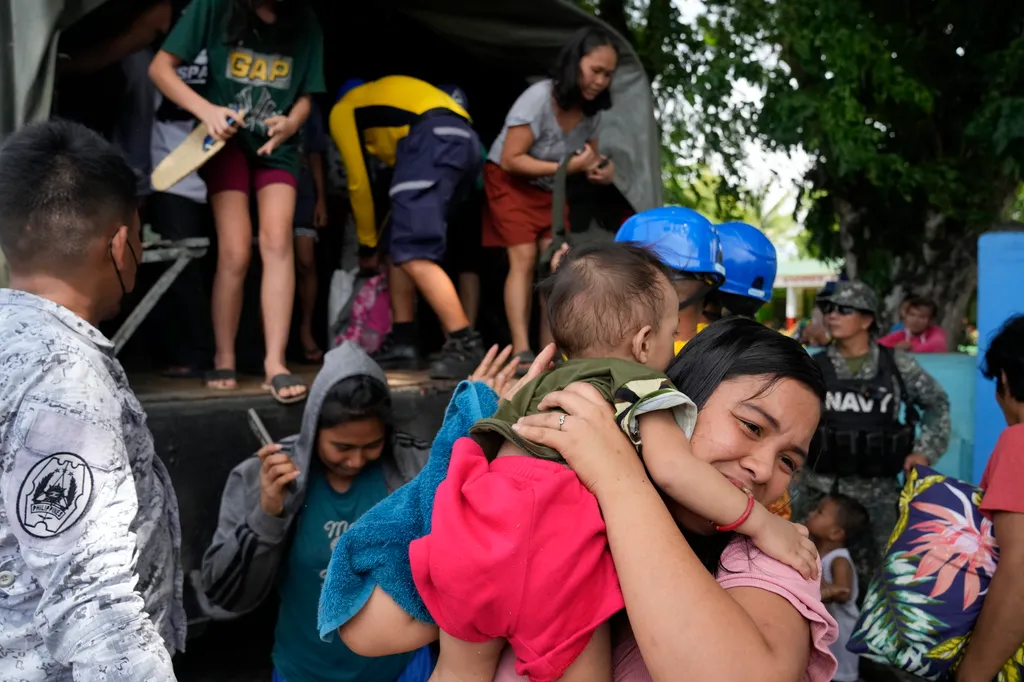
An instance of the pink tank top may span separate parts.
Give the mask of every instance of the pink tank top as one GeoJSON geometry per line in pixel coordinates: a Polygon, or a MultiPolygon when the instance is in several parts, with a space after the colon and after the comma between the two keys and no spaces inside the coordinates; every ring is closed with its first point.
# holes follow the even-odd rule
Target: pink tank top
{"type": "MultiPolygon", "coordinates": [[[[740,587],[752,587],[769,591],[786,599],[809,622],[812,642],[809,661],[801,682],[830,682],[837,666],[836,660],[828,647],[838,636],[838,627],[820,599],[820,582],[806,580],[791,568],[762,553],[750,545],[745,538],[738,537],[726,549],[721,558],[722,569],[716,579],[725,590],[740,587]]],[[[613,654],[614,682],[653,682],[631,634],[616,643],[613,654]]],[[[510,649],[506,648],[493,682],[518,682],[527,680],[514,673],[514,657],[510,649]]]]}

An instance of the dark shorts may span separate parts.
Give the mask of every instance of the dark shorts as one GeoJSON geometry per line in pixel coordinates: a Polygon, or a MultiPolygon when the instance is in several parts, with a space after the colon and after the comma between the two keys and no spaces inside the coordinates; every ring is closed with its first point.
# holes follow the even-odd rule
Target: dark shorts
{"type": "Polygon", "coordinates": [[[446,250],[447,220],[452,203],[465,197],[473,186],[480,171],[481,159],[479,138],[467,121],[453,114],[442,114],[425,118],[413,126],[407,136],[398,145],[394,172],[390,188],[391,212],[382,241],[393,263],[398,264],[414,260],[442,261],[446,250]]]}
{"type": "Polygon", "coordinates": [[[313,225],[316,200],[315,190],[312,186],[312,180],[303,173],[303,177],[297,188],[296,203],[293,222],[293,232],[295,238],[310,238],[318,242],[318,231],[313,225]]]}
{"type": "Polygon", "coordinates": [[[284,169],[268,167],[262,164],[258,159],[253,160],[248,157],[237,141],[229,140],[220,151],[207,161],[199,170],[200,176],[206,184],[209,197],[224,191],[238,191],[249,195],[251,188],[258,192],[264,187],[276,183],[286,184],[293,187],[297,187],[297,179],[292,173],[284,169]]]}
{"type": "Polygon", "coordinates": [[[482,248],[482,217],[485,198],[483,191],[474,188],[468,197],[458,202],[448,214],[446,263],[456,274],[471,273],[479,274],[483,255],[482,248]]]}

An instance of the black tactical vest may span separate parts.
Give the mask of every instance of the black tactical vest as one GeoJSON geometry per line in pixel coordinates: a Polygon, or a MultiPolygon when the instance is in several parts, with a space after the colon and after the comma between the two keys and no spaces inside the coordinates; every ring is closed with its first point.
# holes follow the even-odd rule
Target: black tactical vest
{"type": "Polygon", "coordinates": [[[821,429],[822,449],[813,470],[817,473],[842,477],[893,477],[902,471],[905,458],[912,452],[918,418],[917,408],[907,403],[906,424],[899,421],[901,403],[906,401],[907,393],[891,349],[879,347],[879,361],[876,375],[870,379],[839,379],[827,353],[823,352],[814,356],[824,375],[827,393],[821,429]],[[895,389],[899,388],[900,400],[896,399],[895,389]]]}

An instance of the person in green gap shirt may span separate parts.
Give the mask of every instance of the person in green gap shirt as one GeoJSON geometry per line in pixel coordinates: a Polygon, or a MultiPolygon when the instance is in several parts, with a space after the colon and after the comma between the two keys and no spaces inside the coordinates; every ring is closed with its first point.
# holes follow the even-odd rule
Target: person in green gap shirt
{"type": "Polygon", "coordinates": [[[382,369],[355,343],[348,342],[324,355],[324,365],[312,385],[303,416],[301,432],[261,449],[255,457],[247,457],[230,472],[222,494],[217,531],[202,560],[201,587],[207,603],[217,608],[214,617],[229,618],[253,611],[276,590],[279,606],[273,646],[274,682],[425,682],[432,660],[428,649],[377,658],[358,656],[339,640],[325,642],[320,639],[317,622],[320,593],[334,547],[342,535],[369,509],[416,475],[428,458],[429,444],[393,429],[392,401],[382,369]]]}
{"type": "Polygon", "coordinates": [[[215,342],[214,370],[206,375],[207,386],[216,389],[237,388],[234,348],[242,302],[243,284],[251,253],[250,187],[256,190],[259,218],[259,244],[262,263],[262,313],[266,351],[264,365],[267,387],[280,403],[294,403],[306,398],[307,387],[288,371],[285,361],[295,286],[292,228],[299,164],[297,134],[311,111],[311,95],[324,92],[323,38],[307,0],[193,0],[171,31],[150,66],[149,75],[164,96],[193,114],[218,139],[228,139],[227,144],[200,169],[215,219],[219,253],[212,300],[212,312],[215,342]],[[195,90],[181,80],[176,70],[180,64],[194,61],[204,50],[208,66],[208,79],[195,90]]]}

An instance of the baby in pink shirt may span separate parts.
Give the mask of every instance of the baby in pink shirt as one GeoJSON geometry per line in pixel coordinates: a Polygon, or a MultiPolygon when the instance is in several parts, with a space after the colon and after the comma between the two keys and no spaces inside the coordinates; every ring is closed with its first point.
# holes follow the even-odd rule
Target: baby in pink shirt
{"type": "MultiPolygon", "coordinates": [[[[759,551],[743,537],[737,536],[728,546],[722,556],[720,569],[716,579],[723,589],[750,587],[766,590],[785,598],[809,622],[812,646],[807,668],[801,682],[829,682],[838,666],[828,646],[836,640],[838,633],[837,625],[821,601],[819,580],[805,580],[797,571],[759,551]]],[[[652,682],[634,638],[630,634],[616,642],[613,658],[614,682],[652,682]]],[[[507,647],[493,682],[519,682],[527,679],[514,674],[515,657],[507,647]]]]}

